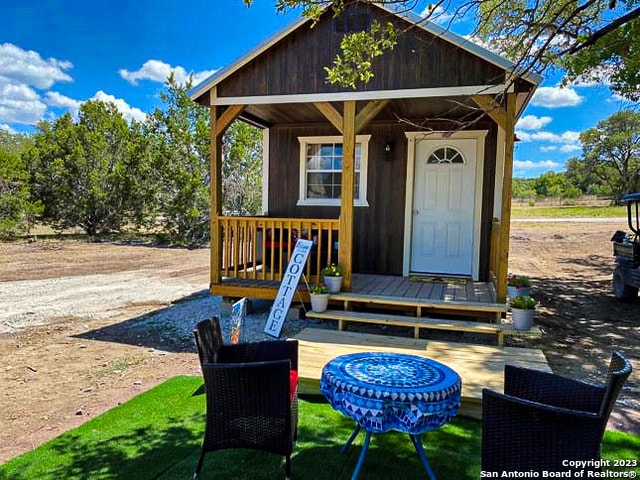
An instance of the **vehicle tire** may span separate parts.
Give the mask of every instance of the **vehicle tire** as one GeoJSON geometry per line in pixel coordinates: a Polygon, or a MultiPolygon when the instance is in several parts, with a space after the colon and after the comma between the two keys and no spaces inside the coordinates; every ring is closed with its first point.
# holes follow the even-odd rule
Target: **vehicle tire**
{"type": "Polygon", "coordinates": [[[613,278],[612,282],[614,295],[619,300],[623,302],[633,302],[638,295],[638,288],[632,287],[624,283],[624,277],[621,270],[620,266],[615,268],[613,274],[613,278]]]}

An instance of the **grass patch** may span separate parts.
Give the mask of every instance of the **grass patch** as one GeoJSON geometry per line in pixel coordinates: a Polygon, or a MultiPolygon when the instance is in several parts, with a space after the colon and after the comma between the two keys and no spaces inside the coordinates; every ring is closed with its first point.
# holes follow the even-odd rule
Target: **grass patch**
{"type": "Polygon", "coordinates": [[[534,206],[512,205],[512,218],[568,218],[572,217],[585,218],[619,218],[627,216],[626,206],[589,206],[585,205],[563,206],[534,206]]]}
{"type": "MultiPolygon", "coordinates": [[[[167,480],[191,478],[199,453],[204,421],[204,391],[201,377],[178,376],[33,450],[0,466],[0,478],[8,480],[27,479],[154,479],[167,480]]],[[[317,479],[346,480],[350,478],[358,458],[363,438],[362,432],[348,454],[341,454],[340,449],[355,426],[351,420],[333,410],[324,402],[302,400],[300,404],[299,438],[292,460],[293,477],[299,479],[317,479]]],[[[480,477],[480,445],[481,421],[458,417],[442,428],[422,436],[431,465],[440,479],[476,479],[480,477]]],[[[391,478],[424,479],[426,474],[407,436],[398,432],[374,436],[361,474],[362,478],[386,480],[391,478]]],[[[227,450],[206,455],[201,479],[225,479],[270,480],[284,476],[284,461],[282,457],[249,450],[227,450]]],[[[608,459],[636,459],[640,447],[640,437],[607,431],[603,445],[603,458],[608,459]]]]}

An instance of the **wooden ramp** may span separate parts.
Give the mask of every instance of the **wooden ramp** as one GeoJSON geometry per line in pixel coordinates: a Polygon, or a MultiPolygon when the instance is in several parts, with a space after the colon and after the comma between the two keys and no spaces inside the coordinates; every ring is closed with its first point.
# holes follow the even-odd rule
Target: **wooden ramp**
{"type": "Polygon", "coordinates": [[[319,381],[323,366],[333,358],[340,355],[365,351],[383,351],[419,355],[427,357],[445,364],[454,369],[461,377],[463,386],[461,414],[477,418],[481,417],[481,390],[486,387],[502,392],[504,365],[510,364],[552,372],[542,351],[533,349],[466,344],[399,337],[323,329],[307,328],[294,337],[299,340],[299,387],[302,394],[320,394],[319,381]]]}

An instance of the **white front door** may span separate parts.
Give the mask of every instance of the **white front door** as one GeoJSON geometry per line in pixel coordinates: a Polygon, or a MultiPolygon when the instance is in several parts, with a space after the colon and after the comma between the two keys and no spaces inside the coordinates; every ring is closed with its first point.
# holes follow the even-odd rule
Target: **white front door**
{"type": "Polygon", "coordinates": [[[411,233],[410,272],[449,275],[472,275],[475,243],[474,238],[476,188],[477,138],[459,139],[454,138],[442,139],[425,138],[415,138],[415,147],[412,222],[411,233]]]}

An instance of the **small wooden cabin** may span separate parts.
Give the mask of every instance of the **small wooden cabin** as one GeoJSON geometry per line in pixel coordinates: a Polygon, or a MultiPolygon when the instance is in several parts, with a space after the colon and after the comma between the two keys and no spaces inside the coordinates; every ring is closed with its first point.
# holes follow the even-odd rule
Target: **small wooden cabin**
{"type": "Polygon", "coordinates": [[[322,266],[337,261],[346,269],[342,290],[352,290],[354,275],[409,277],[416,275],[459,277],[494,285],[495,301],[504,302],[506,292],[514,137],[514,126],[541,80],[534,74],[518,75],[512,63],[431,22],[390,11],[382,6],[353,2],[336,18],[329,7],[316,24],[303,18],[189,91],[193,100],[211,109],[211,292],[217,295],[274,298],[288,259],[298,237],[312,239],[315,246],[305,269],[310,282],[315,280],[322,266]],[[221,215],[221,138],[228,126],[238,118],[264,130],[263,216],[233,217],[221,215]],[[395,48],[374,60],[374,79],[354,89],[328,84],[324,67],[331,65],[345,33],[364,29],[374,20],[393,23],[402,33],[395,48]]]}

